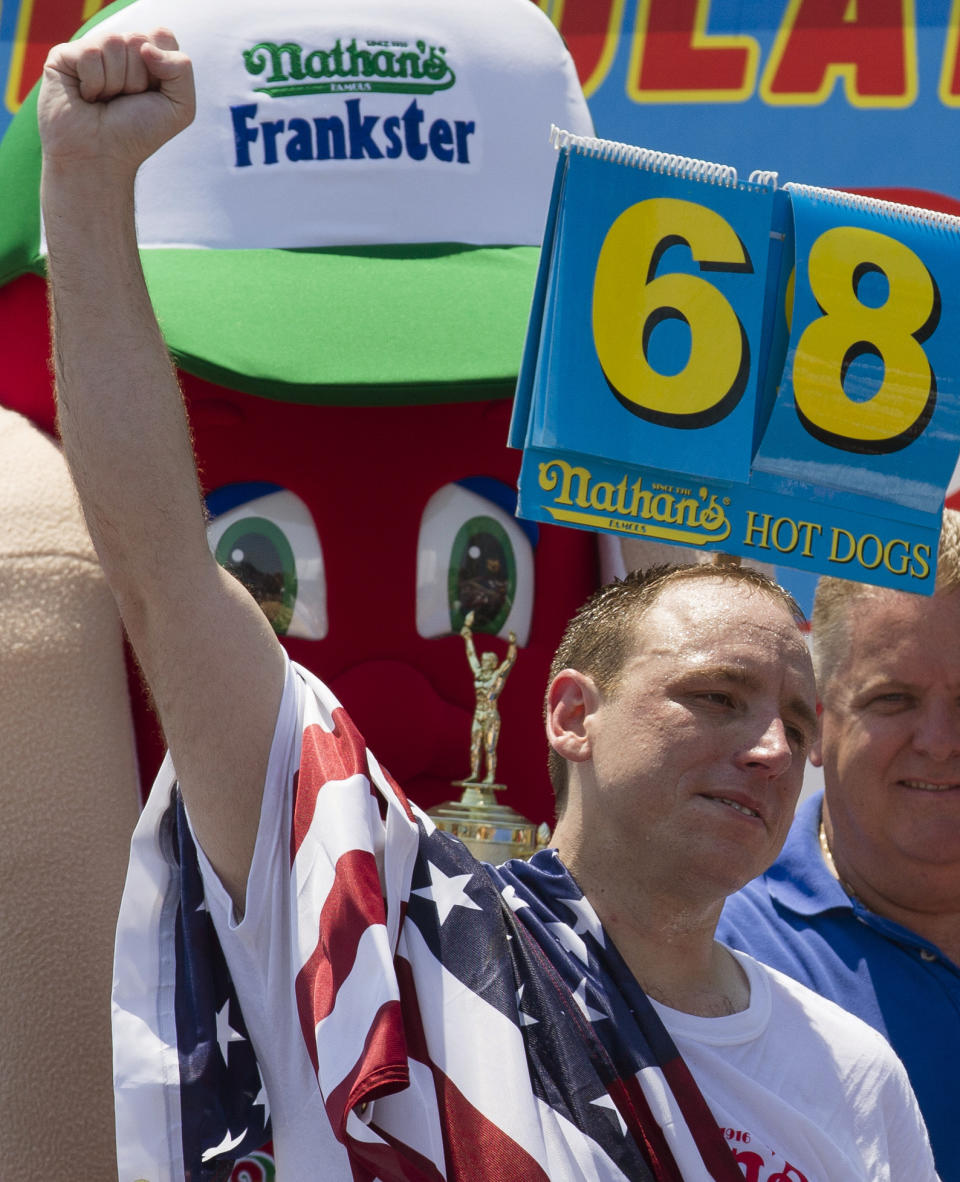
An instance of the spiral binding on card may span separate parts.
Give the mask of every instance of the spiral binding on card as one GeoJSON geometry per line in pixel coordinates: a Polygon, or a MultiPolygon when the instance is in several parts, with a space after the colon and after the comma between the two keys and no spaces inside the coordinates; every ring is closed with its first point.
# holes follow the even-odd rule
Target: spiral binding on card
{"type": "Polygon", "coordinates": [[[960,233],[960,216],[906,204],[887,201],[876,197],[807,185],[795,182],[789,182],[783,186],[785,190],[839,207],[870,213],[902,223],[928,227],[950,233],[960,233]]]}
{"type": "MultiPolygon", "coordinates": [[[[552,125],[550,135],[553,146],[558,149],[681,178],[731,187],[738,186],[738,175],[735,167],[682,156],[619,142],[574,134],[552,125]]],[[[776,178],[776,173],[764,175],[776,178]]]]}

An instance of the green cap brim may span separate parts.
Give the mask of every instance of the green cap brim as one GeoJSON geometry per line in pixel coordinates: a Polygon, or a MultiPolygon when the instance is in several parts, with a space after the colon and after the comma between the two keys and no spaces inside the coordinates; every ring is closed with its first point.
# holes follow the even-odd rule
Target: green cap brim
{"type": "Polygon", "coordinates": [[[150,295],[170,352],[182,369],[210,381],[261,396],[302,403],[374,405],[463,401],[512,396],[519,367],[539,255],[537,247],[475,247],[458,243],[293,250],[218,250],[152,249],[141,252],[150,295]]]}

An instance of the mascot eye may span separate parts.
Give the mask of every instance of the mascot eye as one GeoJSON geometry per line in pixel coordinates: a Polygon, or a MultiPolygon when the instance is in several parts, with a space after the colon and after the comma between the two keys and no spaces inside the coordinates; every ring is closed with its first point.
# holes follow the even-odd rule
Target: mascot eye
{"type": "Polygon", "coordinates": [[[208,526],[208,543],[217,561],[249,589],[278,634],[319,640],[327,635],[326,581],[321,545],[310,510],[300,498],[280,486],[259,482],[226,485],[207,496],[207,507],[211,520],[208,526]]]}
{"type": "Polygon", "coordinates": [[[490,478],[479,477],[444,486],[433,495],[425,507],[420,526],[417,562],[417,630],[423,638],[458,633],[468,612],[474,612],[473,629],[505,637],[513,630],[521,646],[528,643],[534,592],[533,552],[536,541],[536,527],[513,517],[517,494],[509,486],[490,478]]]}

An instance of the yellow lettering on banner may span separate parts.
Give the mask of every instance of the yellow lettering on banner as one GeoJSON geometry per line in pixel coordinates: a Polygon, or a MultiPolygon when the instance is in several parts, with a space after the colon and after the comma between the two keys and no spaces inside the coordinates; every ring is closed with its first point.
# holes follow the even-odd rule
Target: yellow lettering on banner
{"type": "Polygon", "coordinates": [[[856,540],[853,535],[846,530],[839,527],[832,527],[831,534],[831,546],[829,556],[829,562],[849,563],[854,557],[856,552],[856,540]],[[846,554],[841,557],[841,541],[846,550],[846,554]]]}
{"type": "Polygon", "coordinates": [[[721,34],[708,32],[710,0],[639,0],[627,76],[627,93],[634,102],[687,102],[708,103],[745,101],[754,91],[760,53],[758,39],[744,34],[721,34]]]}
{"type": "MultiPolygon", "coordinates": [[[[618,499],[617,492],[621,490],[606,482],[596,482],[591,491],[589,503],[591,507],[599,511],[608,512],[622,511],[620,507],[622,496],[618,499]]],[[[623,484],[625,485],[625,478],[623,484]]]]}
{"type": "Polygon", "coordinates": [[[914,252],[897,240],[869,229],[847,226],[830,228],[815,240],[808,257],[809,282],[813,295],[824,314],[807,325],[797,344],[792,375],[798,415],[805,428],[818,440],[843,450],[864,454],[885,454],[905,448],[924,431],[936,404],[936,380],[921,342],[933,332],[940,316],[939,289],[926,266],[914,252]],[[875,393],[863,402],[849,397],[843,386],[849,364],[863,355],[874,355],[882,361],[882,375],[875,393]],[[885,303],[875,308],[861,302],[857,294],[860,279],[871,270],[884,274],[889,288],[885,303]]]}
{"type": "Polygon", "coordinates": [[[869,570],[874,570],[883,562],[884,548],[878,537],[872,534],[864,534],[858,540],[856,554],[861,566],[869,570]]]}
{"type": "Polygon", "coordinates": [[[913,561],[919,565],[917,569],[911,568],[910,573],[913,577],[920,579],[925,579],[930,573],[929,559],[931,554],[931,546],[923,544],[918,544],[913,547],[912,555],[913,561]]]}
{"type": "Polygon", "coordinates": [[[729,301],[715,286],[699,276],[676,272],[656,276],[657,267],[665,250],[684,243],[702,270],[753,272],[752,263],[738,235],[724,218],[706,206],[675,198],[655,198],[637,203],[621,213],[608,230],[598,258],[594,282],[592,320],[595,347],[603,372],[616,397],[634,414],[660,425],[688,428],[712,425],[730,413],[745,391],[749,369],[749,344],[741,323],[729,301]],[[659,374],[647,361],[648,337],[659,322],[670,318],[682,320],[690,327],[690,355],[684,368],[674,375],[659,374]]]}
{"type": "Polygon", "coordinates": [[[569,46],[575,60],[584,95],[589,99],[606,80],[616,57],[623,18],[624,0],[537,0],[539,6],[553,22],[569,46]]]}
{"type": "Polygon", "coordinates": [[[831,530],[829,561],[844,565],[854,561],[864,570],[875,570],[881,566],[896,576],[906,575],[919,580],[927,578],[930,573],[929,559],[931,550],[930,545],[917,543],[912,546],[904,539],[894,538],[884,542],[874,533],[865,533],[857,537],[848,530],[834,526],[831,530]]]}
{"type": "Polygon", "coordinates": [[[771,514],[758,514],[752,510],[747,511],[748,521],[744,544],[751,546],[755,545],[763,549],[769,549],[769,531],[771,519],[771,514]],[[755,540],[754,534],[759,534],[760,541],[755,540]],[[757,524],[758,517],[761,522],[757,524]]]}
{"type": "Polygon", "coordinates": [[[822,525],[811,522],[802,521],[798,523],[799,531],[805,532],[805,540],[803,545],[802,556],[808,558],[812,557],[812,544],[814,530],[818,537],[822,532],[822,525]]]}
{"type": "Polygon", "coordinates": [[[883,562],[886,568],[895,574],[902,575],[907,572],[909,561],[909,549],[906,542],[900,539],[893,539],[884,546],[883,562]],[[895,559],[894,555],[895,548],[902,548],[902,554],[895,559]]]}
{"type": "Polygon", "coordinates": [[[570,492],[576,479],[576,504],[582,508],[586,507],[590,504],[588,493],[591,477],[590,471],[582,467],[574,467],[563,461],[540,464],[539,480],[541,487],[549,492],[556,488],[558,476],[562,479],[561,490],[555,499],[557,503],[568,505],[574,503],[570,492]]]}
{"type": "Polygon", "coordinates": [[[692,545],[724,541],[732,529],[725,510],[728,499],[720,499],[706,487],[700,487],[698,496],[679,494],[679,490],[669,491],[656,484],[657,491],[644,488],[642,475],[631,481],[626,473],[618,482],[596,480],[588,468],[573,466],[563,459],[556,458],[539,464],[538,485],[545,492],[554,493],[553,504],[543,506],[555,520],[592,527],[642,533],[692,545]],[[612,513],[643,520],[628,521],[604,515],[612,513]],[[577,507],[568,509],[559,505],[577,507]]]}
{"type": "Polygon", "coordinates": [[[799,540],[799,530],[792,520],[782,516],[773,524],[772,538],[774,546],[780,553],[790,553],[796,546],[799,540]],[[786,544],[784,544],[784,526],[788,527],[786,534],[786,544]]]}
{"type": "Polygon", "coordinates": [[[695,546],[721,542],[725,539],[730,530],[718,535],[671,528],[646,522],[633,522],[572,510],[562,510],[550,505],[542,506],[554,520],[567,524],[584,526],[588,528],[634,533],[690,546],[695,546]]]}
{"type": "Polygon", "coordinates": [[[852,107],[879,108],[904,108],[916,101],[918,86],[916,19],[912,0],[789,0],[760,83],[759,94],[765,103],[780,106],[804,106],[825,103],[842,80],[846,100],[852,107]]]}
{"type": "Polygon", "coordinates": [[[822,526],[817,523],[805,521],[797,521],[785,516],[774,519],[771,514],[759,514],[755,511],[747,510],[747,525],[743,545],[767,549],[773,548],[784,554],[792,553],[803,540],[801,552],[804,557],[809,558],[813,556],[812,550],[814,533],[818,536],[822,533],[822,526]]]}
{"type": "Polygon", "coordinates": [[[940,101],[947,107],[960,107],[960,77],[958,55],[958,34],[960,34],[960,0],[952,0],[950,12],[947,24],[945,45],[938,90],[940,101]]]}

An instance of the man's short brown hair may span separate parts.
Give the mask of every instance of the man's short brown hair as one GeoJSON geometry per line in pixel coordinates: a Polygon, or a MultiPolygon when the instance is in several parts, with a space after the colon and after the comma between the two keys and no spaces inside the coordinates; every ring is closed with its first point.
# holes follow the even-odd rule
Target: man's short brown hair
{"type": "MultiPolygon", "coordinates": [[[[885,594],[890,590],[852,581],[825,576],[820,579],[815,595],[812,617],[813,659],[819,697],[823,700],[839,667],[844,663],[849,649],[849,611],[853,603],[885,594]]],[[[947,508],[943,515],[939,544],[935,588],[935,594],[945,594],[960,588],[960,512],[947,508]]]]}
{"type": "MultiPolygon", "coordinates": [[[[602,694],[616,691],[624,666],[637,640],[639,623],[665,590],[676,583],[705,578],[722,579],[751,586],[779,601],[800,625],[806,622],[802,611],[792,596],[766,574],[754,568],[735,565],[693,564],[655,567],[631,572],[623,579],[617,579],[594,592],[569,621],[551,664],[547,688],[563,669],[571,668],[590,676],[602,694]]],[[[551,747],[548,752],[548,769],[555,796],[557,818],[561,816],[566,805],[568,782],[567,762],[551,747]]]]}

